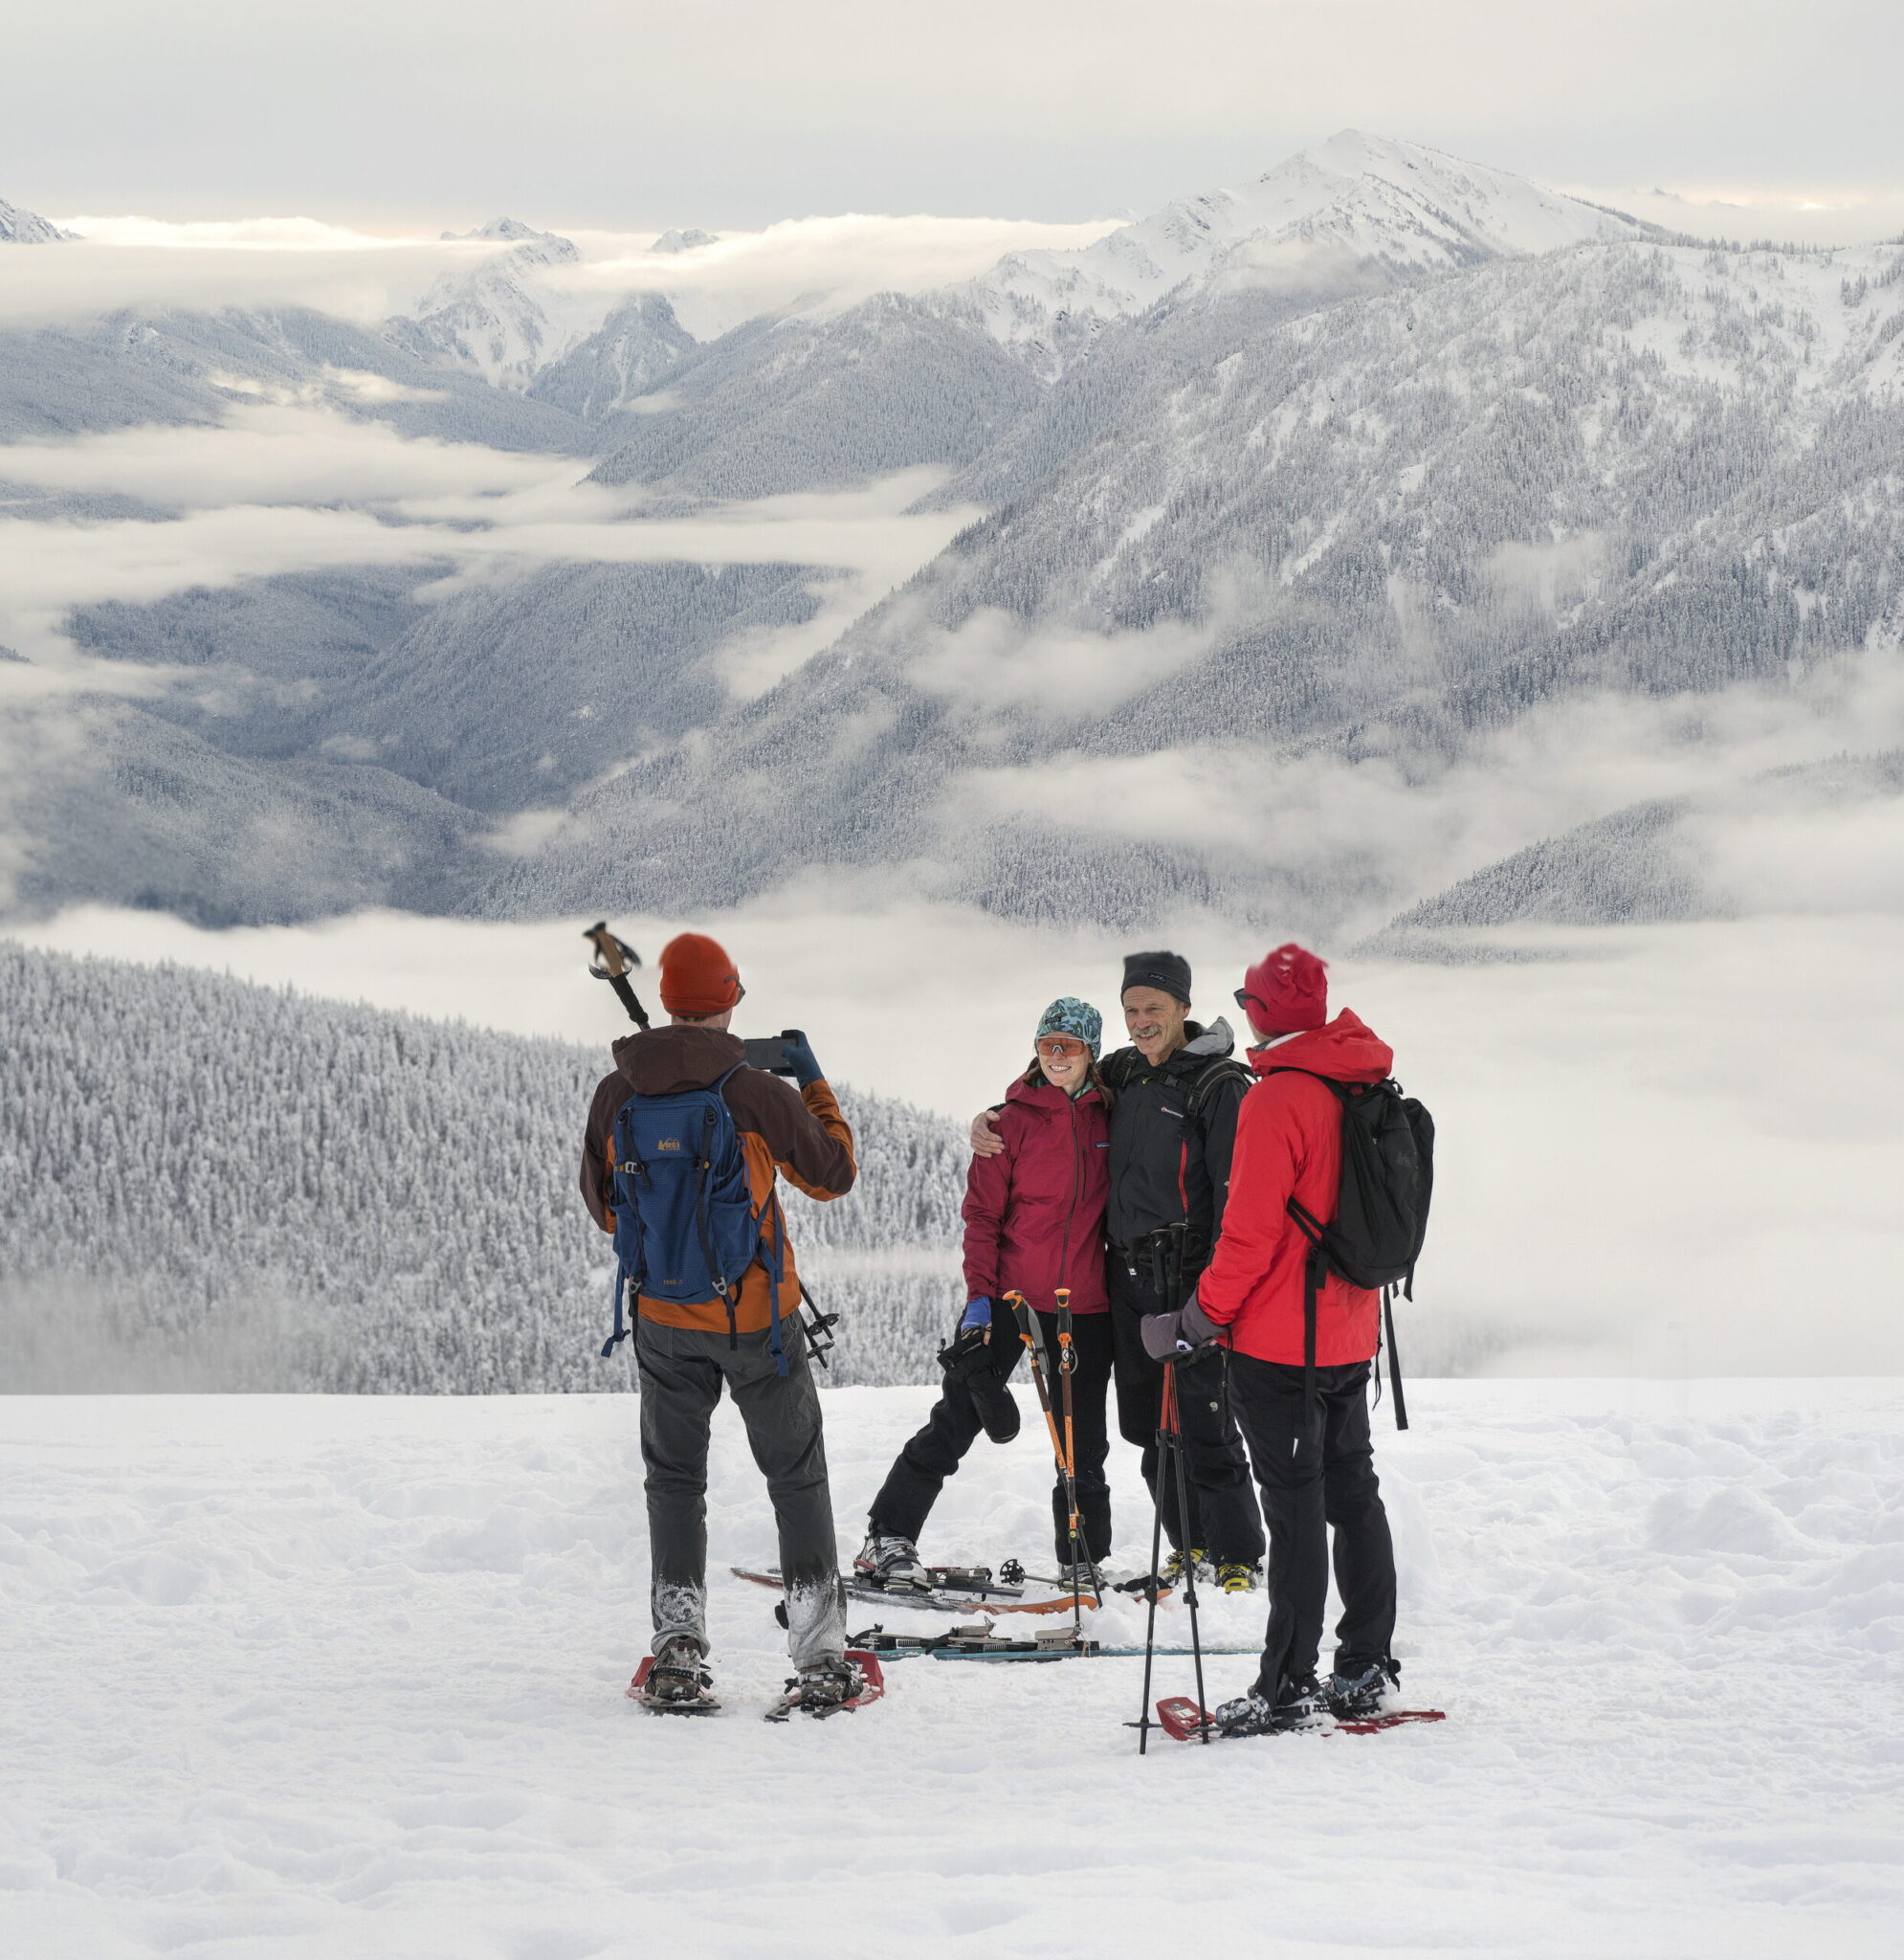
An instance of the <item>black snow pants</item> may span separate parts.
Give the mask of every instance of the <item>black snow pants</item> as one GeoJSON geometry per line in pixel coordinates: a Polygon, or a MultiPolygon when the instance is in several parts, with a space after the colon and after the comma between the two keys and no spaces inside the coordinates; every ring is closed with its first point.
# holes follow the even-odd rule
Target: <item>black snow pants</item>
{"type": "MultiPolygon", "coordinates": [[[[925,1424],[905,1443],[870,1510],[869,1528],[874,1534],[901,1536],[917,1543],[941,1490],[982,1432],[982,1422],[967,1384],[949,1373],[925,1424]]],[[[1113,1363],[1109,1314],[1092,1313],[1073,1317],[1073,1341],[1077,1362],[1072,1376],[1076,1484],[1084,1556],[1098,1563],[1108,1557],[1112,1542],[1111,1500],[1106,1466],[1108,1456],[1107,1404],[1113,1363]]],[[[994,1303],[991,1350],[1002,1364],[998,1373],[1008,1377],[1024,1346],[1010,1309],[999,1301],[994,1303]]],[[[1061,1476],[1054,1479],[1052,1500],[1055,1551],[1060,1564],[1071,1561],[1068,1508],[1061,1476]]],[[[1058,1352],[1054,1315],[1038,1313],[1051,1368],[1054,1369],[1058,1352]]],[[[1055,1378],[1048,1382],[1061,1436],[1063,1432],[1062,1389],[1055,1378]]],[[[1050,1446],[1041,1415],[1034,1419],[1039,1445],[1050,1446]]]]}
{"type": "MultiPolygon", "coordinates": [[[[1165,1473],[1161,1499],[1164,1532],[1173,1548],[1200,1548],[1217,1563],[1259,1564],[1264,1554],[1263,1520],[1251,1486],[1245,1446],[1229,1405],[1225,1375],[1231,1357],[1211,1348],[1195,1358],[1176,1362],[1180,1427],[1187,1471],[1190,1548],[1181,1545],[1175,1474],[1165,1473]]],[[[1120,1435],[1141,1450],[1141,1470],[1154,1500],[1159,1498],[1158,1431],[1164,1370],[1142,1348],[1140,1322],[1144,1316],[1165,1312],[1165,1304],[1144,1281],[1134,1278],[1114,1252],[1107,1262],[1120,1435]]]]}
{"type": "Polygon", "coordinates": [[[1369,1363],[1317,1368],[1315,1418],[1306,1416],[1303,1369],[1234,1354],[1231,1358],[1231,1399],[1260,1484],[1270,1541],[1267,1578],[1270,1612],[1258,1688],[1273,1700],[1311,1680],[1317,1670],[1328,1588],[1331,1526],[1335,1573],[1343,1610],[1337,1628],[1336,1671],[1351,1678],[1389,1656],[1396,1615],[1396,1574],[1390,1531],[1373,1465],[1368,1401],[1369,1363]]]}
{"type": "Polygon", "coordinates": [[[765,1330],[740,1334],[735,1348],[726,1332],[677,1328],[641,1320],[634,1335],[640,1392],[640,1423],[652,1559],[651,1602],[655,1647],[671,1636],[688,1634],[708,1653],[705,1608],[707,1460],[711,1418],[724,1383],[731,1392],[775,1511],[787,1614],[789,1654],[799,1666],[842,1655],[846,1625],[820,1411],[803,1335],[791,1315],[781,1324],[790,1372],[778,1375],[765,1330]]]}

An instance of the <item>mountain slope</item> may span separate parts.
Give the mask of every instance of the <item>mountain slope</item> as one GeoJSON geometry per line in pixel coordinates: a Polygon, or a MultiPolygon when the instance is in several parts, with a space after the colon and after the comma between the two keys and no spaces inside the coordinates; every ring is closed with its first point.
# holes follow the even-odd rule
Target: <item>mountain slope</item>
{"type": "MultiPolygon", "coordinates": [[[[1904,640],[1904,252],[1747,253],[1615,243],[1487,262],[1398,290],[1286,319],[1189,375],[1163,357],[1122,418],[953,546],[831,652],[719,726],[716,820],[681,837],[665,813],[716,802],[716,782],[686,751],[594,792],[536,862],[509,868],[496,902],[536,909],[591,888],[635,902],[634,880],[602,858],[596,837],[643,841],[642,904],[729,902],[817,860],[870,865],[916,859],[933,885],[1007,911],[1128,924],[1186,897],[1327,929],[1348,910],[1383,904],[1381,873],[1352,857],[1299,872],[1251,841],[1249,811],[1262,764],[1304,745],[1431,771],[1479,731],[1568,692],[1711,690],[1904,640]],[[1189,836],[1146,789],[1161,769],[1235,777],[1234,822],[1189,836]]],[[[1153,345],[1201,326],[1194,309],[1146,323],[1153,345]]]]}
{"type": "MultiPolygon", "coordinates": [[[[1814,886],[1829,888],[1832,831],[1818,831],[1817,821],[1865,813],[1893,828],[1904,805],[1904,748],[1788,768],[1764,774],[1732,791],[1643,802],[1568,831],[1487,866],[1403,912],[1359,950],[1437,960],[1489,956],[1491,946],[1463,936],[1491,927],[1533,924],[1584,926],[1728,919],[1752,908],[1751,894],[1736,888],[1737,874],[1780,828],[1800,839],[1814,886]]],[[[1893,830],[1893,872],[1904,871],[1904,834],[1893,830]]]]}
{"type": "Polygon", "coordinates": [[[500,449],[583,454],[593,440],[587,424],[553,403],[491,386],[478,375],[444,368],[382,333],[305,307],[257,310],[124,312],[59,327],[0,329],[0,443],[152,424],[217,423],[236,405],[264,393],[321,403],[343,414],[386,423],[405,435],[483,443],[500,449]]]}
{"type": "MultiPolygon", "coordinates": [[[[928,462],[978,467],[985,495],[1026,467],[985,468],[1019,422],[1038,419],[1045,392],[1011,371],[1014,362],[1040,384],[1089,371],[1087,388],[1052,408],[1032,443],[1049,465],[1065,446],[1051,432],[1100,426],[1130,409],[1137,374],[1117,329],[1167,301],[1250,299],[1195,349],[1207,362],[1273,317],[1501,256],[1539,253],[1584,240],[1642,236],[1655,229],[1426,148],[1345,133],[1244,187],[1180,201],[1079,251],[1012,254],[981,278],[920,296],[883,295],[839,313],[818,308],[738,329],[668,377],[666,401],[603,460],[600,480],[653,482],[691,497],[771,494],[928,462]]],[[[574,358],[593,362],[592,343],[574,358]]]]}
{"type": "Polygon", "coordinates": [[[973,461],[1044,393],[1040,381],[981,328],[974,313],[937,301],[892,294],[876,297],[832,319],[760,320],[736,330],[666,375],[666,402],[632,424],[596,468],[593,480],[613,484],[640,481],[691,500],[754,498],[806,489],[849,487],[875,476],[928,463],[961,467],[973,461]]]}
{"type": "MultiPolygon", "coordinates": [[[[626,1370],[601,1364],[613,1258],[574,1189],[582,1123],[608,1054],[306,998],[202,972],[40,954],[0,940],[0,1240],[8,1249],[0,1306],[10,1353],[33,1357],[48,1388],[144,1386],[181,1378],[205,1387],[383,1393],[542,1392],[626,1388],[626,1370]]],[[[901,1103],[842,1091],[863,1171],[853,1194],[825,1207],[789,1192],[786,1202],[803,1269],[842,1320],[834,1380],[922,1381],[957,1294],[954,1241],[965,1155],[953,1126],[901,1103]]]]}

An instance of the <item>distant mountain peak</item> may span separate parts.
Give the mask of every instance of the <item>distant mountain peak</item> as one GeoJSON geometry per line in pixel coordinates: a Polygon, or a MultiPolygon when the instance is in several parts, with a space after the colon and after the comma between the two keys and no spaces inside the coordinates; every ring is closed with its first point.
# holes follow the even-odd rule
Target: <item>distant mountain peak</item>
{"type": "Polygon", "coordinates": [[[0,243],[29,244],[76,241],[77,234],[61,230],[37,214],[0,198],[0,243]]]}
{"type": "Polygon", "coordinates": [[[650,253],[670,255],[690,251],[718,242],[718,235],[697,228],[682,228],[666,231],[649,248],[650,253]]]}
{"type": "Polygon", "coordinates": [[[445,232],[440,234],[445,242],[484,241],[522,242],[558,239],[558,234],[540,231],[511,216],[501,215],[474,230],[464,233],[445,232]]]}
{"type": "Polygon", "coordinates": [[[993,334],[1008,343],[1044,344],[1054,323],[1129,318],[1183,286],[1244,285],[1317,262],[1319,255],[1341,265],[1361,263],[1414,274],[1446,270],[1495,256],[1534,254],[1592,241],[1664,235],[1642,220],[1543,189],[1527,179],[1408,142],[1346,128],[1244,185],[1181,198],[1079,250],[1015,253],[963,290],[976,300],[993,334]]]}

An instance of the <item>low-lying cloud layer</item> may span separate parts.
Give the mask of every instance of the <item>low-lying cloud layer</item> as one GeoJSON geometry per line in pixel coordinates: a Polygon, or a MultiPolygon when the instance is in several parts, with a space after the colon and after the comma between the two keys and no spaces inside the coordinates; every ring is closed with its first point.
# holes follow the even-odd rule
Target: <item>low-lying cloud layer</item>
{"type": "MultiPolygon", "coordinates": [[[[180,514],[162,519],[0,521],[0,642],[33,660],[73,661],[62,625],[69,608],[110,600],[143,605],[189,589],[335,567],[441,564],[450,582],[503,568],[553,562],[812,565],[852,574],[830,598],[828,637],[932,557],[976,514],[971,508],[906,514],[938,479],[933,472],[909,471],[858,490],[780,497],[714,508],[690,518],[644,519],[640,492],[584,481],[587,462],[397,435],[386,426],[310,405],[263,402],[237,407],[222,426],[141,428],[82,436],[67,442],[0,445],[0,479],[56,493],[127,493],[180,514]]],[[[825,642],[812,634],[737,657],[751,679],[764,664],[775,677],[825,642]]]]}
{"type": "MultiPolygon", "coordinates": [[[[1456,758],[1381,754],[1349,761],[1329,749],[1279,757],[1255,745],[1178,746],[1137,755],[1070,754],[1024,768],[979,768],[961,774],[947,790],[941,817],[952,831],[1025,815],[1060,833],[1201,849],[1216,846],[1267,873],[1340,885],[1364,881],[1368,896],[1339,930],[1345,946],[1406,905],[1530,844],[1638,801],[1670,795],[1735,796],[1741,821],[1751,813],[1750,780],[1766,769],[1904,745],[1904,657],[1877,649],[1816,670],[1793,682],[1681,696],[1605,695],[1554,701],[1472,741],[1456,758]]],[[[1873,897],[1899,858],[1894,805],[1862,815],[1824,816],[1857,858],[1805,866],[1812,844],[1791,840],[1790,819],[1767,820],[1767,836],[1716,819],[1699,833],[1713,853],[1716,883],[1741,892],[1745,909],[1858,909],[1858,904],[1805,902],[1804,890],[1873,897]]],[[[1041,664],[1029,648],[1021,656],[1036,673],[1041,664]]]]}
{"type": "MultiPolygon", "coordinates": [[[[367,325],[413,309],[438,278],[474,270],[509,247],[507,241],[380,234],[302,217],[188,222],[79,215],[55,221],[82,235],[75,243],[11,253],[0,291],[0,326],[54,323],[126,308],[312,307],[367,325]]],[[[845,306],[878,291],[921,291],[976,276],[1012,251],[1087,246],[1121,221],[1108,218],[1082,223],[850,212],[787,220],[682,253],[652,253],[656,233],[549,228],[573,240],[584,254],[579,263],[543,269],[539,275],[554,292],[595,301],[600,313],[622,295],[669,294],[689,331],[707,339],[759,313],[795,306],[845,306]]]]}

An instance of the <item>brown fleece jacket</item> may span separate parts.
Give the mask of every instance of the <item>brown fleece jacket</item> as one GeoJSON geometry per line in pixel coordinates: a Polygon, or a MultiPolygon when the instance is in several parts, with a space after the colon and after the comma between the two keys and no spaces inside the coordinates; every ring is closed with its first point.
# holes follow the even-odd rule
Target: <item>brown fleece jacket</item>
{"type": "MultiPolygon", "coordinates": [[[[757,1215],[768,1207],[777,1171],[811,1198],[829,1200],[850,1192],[857,1173],[852,1133],[824,1080],[799,1092],[782,1078],[753,1068],[740,1068],[721,1091],[739,1135],[757,1215]]],[[[605,1231],[612,1232],[612,1134],[615,1116],[631,1094],[665,1095],[708,1086],[744,1058],[742,1041],[729,1032],[686,1023],[650,1030],[614,1042],[615,1070],[599,1083],[592,1099],[582,1155],[581,1190],[588,1210],[605,1231]]],[[[637,1308],[643,1318],[675,1326],[728,1331],[727,1308],[719,1299],[686,1306],[640,1295],[637,1308]]],[[[733,1321],[737,1331],[758,1331],[771,1324],[771,1300],[764,1267],[757,1259],[742,1277],[733,1321]]],[[[779,1307],[785,1318],[802,1300],[790,1242],[786,1244],[779,1307]]],[[[768,1243],[779,1227],[769,1219],[768,1243]]]]}

